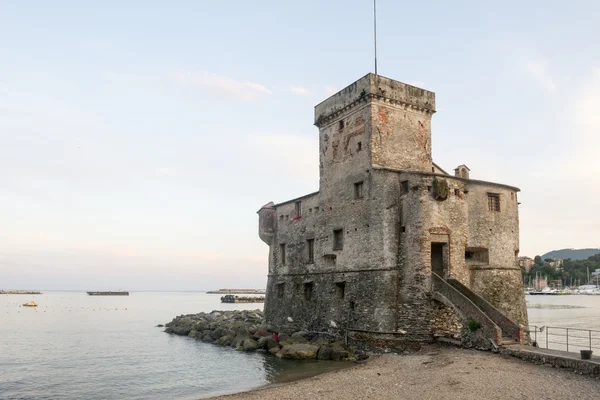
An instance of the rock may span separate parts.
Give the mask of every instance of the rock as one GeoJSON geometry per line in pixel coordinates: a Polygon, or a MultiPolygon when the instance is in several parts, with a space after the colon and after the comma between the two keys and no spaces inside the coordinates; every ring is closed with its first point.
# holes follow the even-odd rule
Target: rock
{"type": "Polygon", "coordinates": [[[331,360],[337,361],[341,361],[347,359],[349,356],[349,352],[342,347],[340,346],[334,346],[333,348],[332,346],[332,351],[330,357],[331,360]]]}
{"type": "Polygon", "coordinates": [[[330,342],[331,341],[327,338],[323,336],[316,336],[309,342],[312,344],[317,346],[328,345],[330,342]]]}
{"type": "Polygon", "coordinates": [[[231,344],[233,340],[233,336],[229,335],[227,335],[218,339],[218,344],[227,346],[231,344]]]}
{"type": "Polygon", "coordinates": [[[333,349],[330,347],[326,345],[322,345],[321,347],[320,345],[317,355],[317,359],[322,360],[330,360],[333,349]]]}
{"type": "Polygon", "coordinates": [[[164,327],[164,325],[163,324],[160,324],[156,325],[156,327],[164,327]]]}
{"type": "Polygon", "coordinates": [[[189,337],[196,337],[197,333],[197,331],[195,330],[191,330],[188,334],[189,337]]]}
{"type": "Polygon", "coordinates": [[[275,355],[281,350],[281,347],[277,345],[278,346],[273,347],[268,350],[270,354],[275,355]]]}
{"type": "Polygon", "coordinates": [[[217,328],[211,332],[210,335],[214,340],[216,340],[223,336],[223,329],[221,328],[217,328]]]}
{"type": "Polygon", "coordinates": [[[188,335],[191,330],[191,327],[189,326],[177,326],[171,329],[174,331],[172,332],[178,335],[188,335]]]}
{"type": "Polygon", "coordinates": [[[201,340],[204,342],[212,342],[213,340],[213,338],[208,334],[207,334],[203,336],[201,340]]]}
{"type": "Polygon", "coordinates": [[[263,336],[258,339],[257,344],[258,348],[263,349],[267,348],[267,343],[269,338],[273,338],[269,336],[263,336]]]}
{"type": "Polygon", "coordinates": [[[276,355],[281,358],[306,359],[316,358],[319,347],[309,344],[300,343],[302,344],[298,344],[284,345],[281,350],[276,355]]]}
{"type": "Polygon", "coordinates": [[[244,339],[243,346],[244,351],[253,351],[258,349],[258,345],[256,341],[253,339],[249,338],[245,340],[244,339]]]}
{"type": "Polygon", "coordinates": [[[272,337],[268,337],[267,340],[266,347],[269,352],[272,348],[279,347],[280,347],[278,342],[272,337]]]}

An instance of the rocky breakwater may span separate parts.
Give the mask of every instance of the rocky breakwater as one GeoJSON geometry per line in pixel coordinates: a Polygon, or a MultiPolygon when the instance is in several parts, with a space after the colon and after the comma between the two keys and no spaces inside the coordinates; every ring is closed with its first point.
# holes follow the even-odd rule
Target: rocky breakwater
{"type": "Polygon", "coordinates": [[[353,348],[345,348],[343,342],[338,334],[334,332],[321,332],[297,331],[290,325],[284,328],[276,329],[265,324],[263,312],[258,310],[214,311],[207,313],[180,315],[165,325],[167,333],[192,337],[203,342],[232,347],[239,351],[264,351],[281,358],[300,359],[340,360],[354,360],[363,359],[367,357],[364,353],[353,348]]]}

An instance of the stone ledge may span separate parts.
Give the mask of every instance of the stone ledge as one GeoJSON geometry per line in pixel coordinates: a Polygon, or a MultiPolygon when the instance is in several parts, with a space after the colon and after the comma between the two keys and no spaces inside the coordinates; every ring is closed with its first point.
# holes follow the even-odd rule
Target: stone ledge
{"type": "Polygon", "coordinates": [[[520,345],[507,348],[501,348],[501,355],[514,357],[540,365],[546,365],[558,368],[563,368],[571,370],[582,375],[586,375],[600,379],[600,357],[594,357],[590,360],[583,360],[578,358],[576,353],[570,353],[562,351],[543,349],[527,346],[520,345]]]}

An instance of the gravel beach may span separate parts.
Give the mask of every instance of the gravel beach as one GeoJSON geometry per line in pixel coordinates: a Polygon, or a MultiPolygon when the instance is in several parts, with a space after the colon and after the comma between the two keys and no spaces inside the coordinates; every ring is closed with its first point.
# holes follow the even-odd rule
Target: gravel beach
{"type": "Polygon", "coordinates": [[[387,354],[374,357],[364,364],[348,369],[328,373],[304,380],[280,385],[270,386],[249,392],[217,397],[224,400],[249,399],[332,399],[475,399],[599,399],[600,380],[577,374],[571,371],[536,365],[488,352],[459,349],[431,345],[423,348],[417,353],[406,355],[387,354]]]}

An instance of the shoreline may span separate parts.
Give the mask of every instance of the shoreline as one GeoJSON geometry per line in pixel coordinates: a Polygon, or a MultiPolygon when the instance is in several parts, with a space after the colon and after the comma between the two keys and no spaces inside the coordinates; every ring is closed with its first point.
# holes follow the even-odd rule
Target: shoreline
{"type": "Polygon", "coordinates": [[[533,364],[514,358],[489,352],[434,345],[424,345],[417,353],[404,354],[389,353],[370,357],[367,361],[344,369],[328,372],[292,382],[269,384],[244,392],[206,397],[201,399],[238,400],[258,399],[265,400],[277,400],[307,398],[340,399],[396,399],[400,398],[423,399],[474,399],[538,398],[562,400],[571,398],[584,399],[595,399],[600,388],[600,380],[580,375],[568,370],[533,364]]]}

